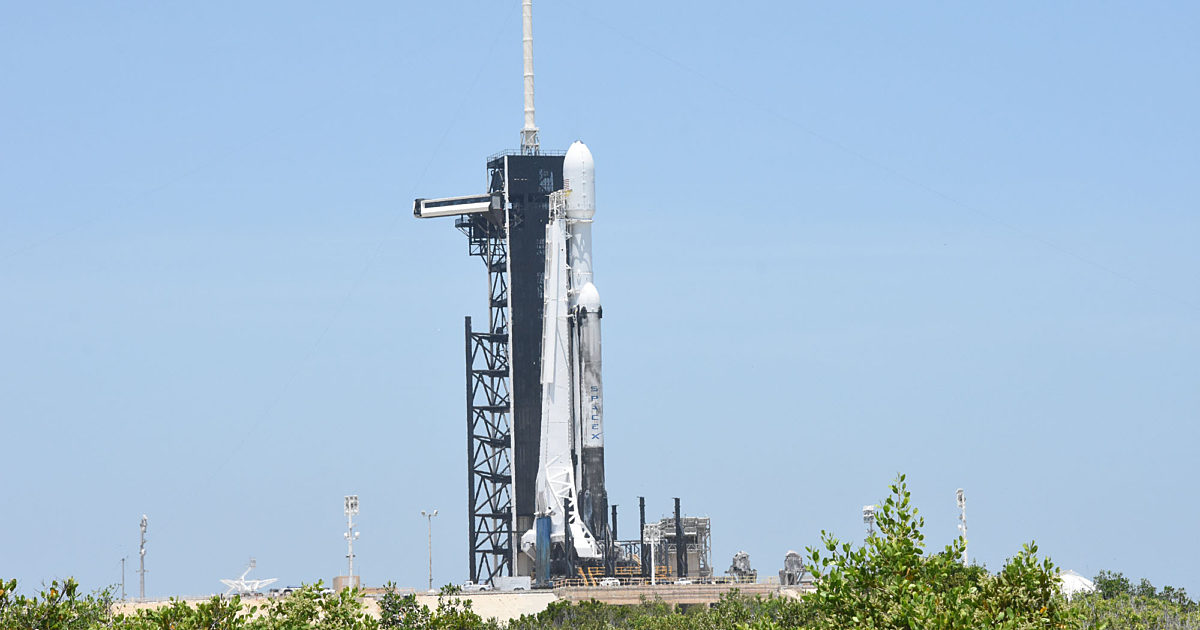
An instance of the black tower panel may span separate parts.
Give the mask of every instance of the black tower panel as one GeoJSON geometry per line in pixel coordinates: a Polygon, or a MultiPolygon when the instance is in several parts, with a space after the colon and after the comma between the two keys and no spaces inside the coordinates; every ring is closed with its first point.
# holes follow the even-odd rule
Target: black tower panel
{"type": "Polygon", "coordinates": [[[535,504],[534,491],[539,462],[541,411],[540,369],[545,255],[545,230],[548,219],[548,199],[551,192],[562,188],[563,155],[509,155],[492,158],[488,164],[494,193],[507,182],[507,197],[511,206],[509,217],[509,274],[510,322],[512,337],[510,356],[512,368],[512,424],[514,451],[512,455],[516,514],[519,527],[514,536],[522,535],[521,528],[532,526],[535,504]]]}

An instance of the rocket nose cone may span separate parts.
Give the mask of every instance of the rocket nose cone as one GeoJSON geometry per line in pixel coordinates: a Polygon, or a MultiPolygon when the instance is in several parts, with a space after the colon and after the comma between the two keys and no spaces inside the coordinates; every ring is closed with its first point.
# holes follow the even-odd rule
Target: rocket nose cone
{"type": "Polygon", "coordinates": [[[577,305],[584,308],[590,312],[598,311],[601,305],[599,293],[593,283],[589,282],[580,290],[577,301],[577,305]]]}
{"type": "Polygon", "coordinates": [[[590,151],[584,143],[576,140],[569,148],[564,158],[563,167],[564,188],[571,191],[567,201],[568,216],[575,219],[590,219],[595,213],[595,170],[593,157],[590,151]]]}
{"type": "Polygon", "coordinates": [[[588,145],[582,143],[581,140],[574,140],[566,151],[566,157],[563,159],[564,167],[568,164],[579,164],[583,167],[585,163],[588,168],[595,168],[595,164],[592,160],[592,151],[588,150],[588,145]]]}

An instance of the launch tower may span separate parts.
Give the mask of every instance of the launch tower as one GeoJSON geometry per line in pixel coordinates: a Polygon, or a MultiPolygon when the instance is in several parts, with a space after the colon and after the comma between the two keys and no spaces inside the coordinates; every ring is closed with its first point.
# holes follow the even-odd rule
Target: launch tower
{"type": "MultiPolygon", "coordinates": [[[[491,582],[495,577],[534,574],[534,556],[519,553],[520,537],[536,529],[537,519],[558,508],[557,532],[561,532],[561,506],[539,508],[539,491],[539,471],[545,467],[547,449],[543,432],[546,375],[543,371],[546,302],[547,242],[552,192],[565,200],[572,194],[564,177],[564,158],[586,154],[587,176],[583,177],[579,160],[573,163],[577,190],[560,218],[565,223],[560,233],[573,243],[572,271],[562,264],[563,275],[585,268],[577,257],[586,244],[588,298],[580,299],[583,280],[576,273],[563,281],[570,296],[571,338],[595,345],[595,352],[580,359],[578,343],[572,342],[567,372],[573,386],[571,417],[574,427],[573,444],[564,444],[567,456],[576,459],[578,489],[574,509],[587,516],[587,532],[600,542],[609,535],[604,485],[602,439],[599,378],[599,297],[590,279],[590,222],[594,204],[583,217],[580,202],[592,203],[593,187],[585,195],[580,180],[592,185],[591,155],[581,143],[572,146],[573,153],[542,151],[534,118],[531,0],[523,0],[524,114],[520,150],[493,155],[487,159],[487,191],[482,194],[414,201],[414,215],[419,218],[455,217],[455,225],[468,239],[468,254],[481,258],[488,278],[488,322],[478,329],[467,316],[465,324],[469,574],[473,582],[491,582]],[[595,397],[595,430],[584,436],[585,400],[579,391],[585,381],[569,375],[590,375],[595,397]],[[591,323],[579,328],[575,320],[591,323]]],[[[557,565],[571,566],[570,552],[557,565]]]]}

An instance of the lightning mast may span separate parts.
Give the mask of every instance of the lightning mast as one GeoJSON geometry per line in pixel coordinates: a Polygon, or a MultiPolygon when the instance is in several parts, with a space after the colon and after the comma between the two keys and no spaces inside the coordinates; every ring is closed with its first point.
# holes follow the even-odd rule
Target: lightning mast
{"type": "Polygon", "coordinates": [[[148,524],[148,519],[144,513],[141,518],[140,525],[139,565],[139,600],[145,600],[144,585],[145,587],[144,578],[146,570],[144,566],[146,535],[148,524]]]}
{"type": "Polygon", "coordinates": [[[522,5],[523,33],[524,94],[524,125],[521,132],[521,155],[538,155],[540,151],[538,132],[535,122],[534,101],[533,39],[532,34],[532,0],[523,0],[522,5]]]}
{"type": "Polygon", "coordinates": [[[353,542],[359,537],[359,532],[354,531],[355,525],[352,518],[359,513],[359,501],[357,495],[347,495],[344,499],[344,511],[347,518],[347,531],[344,536],[348,544],[348,551],[347,555],[348,563],[348,570],[347,577],[352,579],[354,574],[353,571],[353,562],[355,555],[353,551],[353,542]]]}
{"type": "Polygon", "coordinates": [[[958,527],[963,544],[962,561],[964,566],[968,566],[967,537],[967,528],[965,512],[965,497],[963,488],[959,488],[956,492],[956,496],[957,506],[960,510],[958,527]]]}

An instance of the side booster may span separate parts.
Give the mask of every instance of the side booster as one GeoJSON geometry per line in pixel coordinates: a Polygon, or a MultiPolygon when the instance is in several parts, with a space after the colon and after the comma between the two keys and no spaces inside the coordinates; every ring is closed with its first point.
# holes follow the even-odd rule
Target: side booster
{"type": "Polygon", "coordinates": [[[575,141],[565,155],[563,171],[564,189],[551,194],[550,216],[546,228],[542,357],[542,424],[537,491],[538,526],[522,535],[521,549],[535,559],[539,581],[549,576],[548,560],[561,570],[569,568],[576,560],[597,561],[604,558],[603,542],[609,537],[604,470],[604,433],[600,322],[602,311],[598,292],[592,281],[591,223],[594,215],[594,162],[585,144],[575,141]]]}

